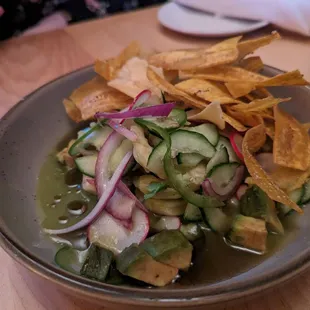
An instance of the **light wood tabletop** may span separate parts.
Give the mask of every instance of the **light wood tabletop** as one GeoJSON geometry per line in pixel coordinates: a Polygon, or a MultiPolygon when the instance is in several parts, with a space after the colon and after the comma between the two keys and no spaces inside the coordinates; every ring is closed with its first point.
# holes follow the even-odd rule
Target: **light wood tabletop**
{"type": "MultiPolygon", "coordinates": [[[[194,38],[188,37],[174,33],[163,28],[157,22],[157,8],[143,10],[70,26],[65,29],[39,35],[19,38],[0,43],[0,117],[27,94],[49,81],[59,76],[92,63],[95,58],[106,58],[114,55],[132,40],[139,40],[144,47],[159,50],[165,50],[210,45],[218,39],[194,38]]],[[[61,293],[50,288],[47,282],[38,281],[22,268],[16,265],[13,260],[0,248],[0,309],[7,310],[52,310],[56,309],[71,310],[90,309],[87,305],[69,298],[61,293]]],[[[282,310],[286,309],[303,310],[310,309],[310,271],[303,274],[279,287],[269,291],[258,298],[237,301],[236,305],[222,305],[219,309],[256,310],[261,309],[282,310]]],[[[284,38],[258,51],[265,63],[284,70],[300,69],[304,73],[306,78],[310,79],[310,39],[284,32],[280,32],[284,38]]],[[[269,32],[273,29],[269,27],[250,35],[256,35],[269,32]]],[[[96,308],[91,307],[95,310],[105,308],[101,307],[96,308]]]]}

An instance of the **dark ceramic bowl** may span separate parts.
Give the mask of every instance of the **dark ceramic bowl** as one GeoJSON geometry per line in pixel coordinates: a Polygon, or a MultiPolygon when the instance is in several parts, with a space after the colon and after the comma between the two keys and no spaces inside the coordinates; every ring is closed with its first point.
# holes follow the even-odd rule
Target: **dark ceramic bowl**
{"type": "MultiPolygon", "coordinates": [[[[272,255],[245,272],[233,275],[228,275],[220,280],[209,283],[201,281],[188,284],[156,289],[150,289],[115,286],[97,283],[68,273],[58,268],[53,262],[55,248],[51,241],[42,237],[36,211],[36,188],[37,178],[41,167],[46,157],[63,136],[77,126],[69,120],[62,105],[63,98],[68,96],[73,89],[94,76],[92,68],[85,68],[60,78],[39,89],[27,97],[6,115],[0,122],[0,195],[1,199],[0,216],[0,242],[3,248],[16,260],[24,266],[56,284],[67,291],[86,299],[92,299],[101,304],[111,306],[118,306],[122,309],[142,307],[178,308],[182,307],[191,308],[223,302],[255,293],[278,284],[302,271],[309,265],[310,257],[310,210],[306,208],[304,216],[295,216],[293,228],[288,234],[287,242],[272,255]]],[[[310,121],[310,88],[304,87],[282,87],[273,89],[274,95],[281,97],[292,97],[293,103],[282,104],[286,109],[301,121],[305,122],[310,121]]],[[[281,73],[279,70],[266,66],[265,71],[266,75],[275,75],[281,73]]],[[[226,257],[226,263],[230,264],[230,257],[226,257]]]]}

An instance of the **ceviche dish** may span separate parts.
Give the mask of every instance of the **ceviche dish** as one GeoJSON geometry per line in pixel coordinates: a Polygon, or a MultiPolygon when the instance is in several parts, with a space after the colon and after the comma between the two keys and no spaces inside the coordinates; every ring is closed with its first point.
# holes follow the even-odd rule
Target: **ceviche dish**
{"type": "Polygon", "coordinates": [[[266,36],[248,40],[236,36],[210,47],[162,52],[143,51],[137,42],[133,42],[114,58],[95,61],[94,78],[77,88],[63,102],[68,116],[78,124],[75,131],[68,134],[48,157],[41,170],[38,185],[38,197],[42,231],[57,244],[54,262],[65,270],[99,282],[118,285],[136,285],[149,288],[186,283],[201,283],[201,274],[204,273],[204,283],[218,281],[249,270],[274,253],[290,234],[290,221],[297,216],[302,216],[305,206],[310,200],[310,162],[309,123],[303,124],[285,111],[281,103],[288,105],[293,98],[278,98],[273,95],[273,87],[301,86],[309,84],[298,70],[269,77],[263,74],[264,65],[260,57],[251,55],[260,48],[281,38],[277,31],[266,36]]]}

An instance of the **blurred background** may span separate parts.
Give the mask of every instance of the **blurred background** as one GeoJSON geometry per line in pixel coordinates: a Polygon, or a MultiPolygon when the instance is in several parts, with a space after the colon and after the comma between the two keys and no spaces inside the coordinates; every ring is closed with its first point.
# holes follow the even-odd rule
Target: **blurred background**
{"type": "Polygon", "coordinates": [[[128,11],[153,5],[166,2],[163,0],[0,0],[0,40],[4,40],[13,36],[33,34],[65,27],[68,23],[73,23],[110,15],[124,11],[128,11]]]}

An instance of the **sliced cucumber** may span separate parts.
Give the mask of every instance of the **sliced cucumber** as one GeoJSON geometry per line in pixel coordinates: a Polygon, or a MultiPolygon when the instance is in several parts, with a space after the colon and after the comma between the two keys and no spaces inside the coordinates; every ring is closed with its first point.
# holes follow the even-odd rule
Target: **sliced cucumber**
{"type": "Polygon", "coordinates": [[[204,158],[205,157],[199,154],[195,153],[188,154],[180,153],[179,153],[177,157],[178,164],[182,165],[184,167],[194,167],[200,163],[204,158]]]}
{"type": "Polygon", "coordinates": [[[75,159],[76,165],[79,170],[84,174],[90,177],[94,177],[95,175],[95,167],[97,159],[97,153],[96,155],[92,155],[80,157],[75,159]]]}
{"type": "Polygon", "coordinates": [[[187,239],[191,242],[192,242],[200,238],[204,237],[204,235],[203,231],[198,223],[191,223],[187,224],[182,224],[180,228],[180,230],[187,239]]]}
{"type": "MultiPolygon", "coordinates": [[[[197,153],[207,158],[211,158],[215,153],[215,149],[207,139],[203,135],[199,133],[182,130],[177,130],[171,134],[172,151],[175,155],[179,153],[197,153]]],[[[154,173],[161,177],[165,176],[163,165],[163,159],[166,153],[167,148],[164,140],[158,145],[153,150],[148,159],[147,168],[154,173]]]]}
{"type": "Polygon", "coordinates": [[[233,178],[236,172],[236,170],[240,164],[238,163],[224,163],[216,166],[212,168],[213,169],[209,172],[208,177],[211,177],[215,184],[219,186],[220,187],[224,187],[229,184],[233,178]]]}
{"type": "MultiPolygon", "coordinates": [[[[302,200],[305,194],[305,188],[303,187],[301,187],[289,193],[289,196],[291,200],[297,204],[301,204],[302,202],[302,200]]],[[[292,213],[294,210],[290,207],[286,205],[279,203],[277,206],[279,210],[282,215],[286,216],[292,213]]]]}
{"type": "Polygon", "coordinates": [[[174,130],[180,127],[184,126],[187,120],[187,115],[185,111],[181,109],[175,108],[170,113],[167,117],[147,119],[145,119],[153,123],[160,127],[169,130],[174,130]]]}
{"type": "Polygon", "coordinates": [[[217,128],[216,125],[209,123],[205,124],[202,124],[198,126],[192,127],[188,127],[183,129],[199,133],[205,136],[208,141],[214,146],[215,146],[218,144],[219,138],[220,136],[217,128]]]}
{"type": "MultiPolygon", "coordinates": [[[[109,163],[109,171],[112,175],[114,173],[121,161],[127,153],[133,149],[133,145],[131,141],[127,139],[126,139],[122,141],[122,142],[111,157],[109,163]]],[[[133,168],[129,164],[126,170],[133,168]]]]}
{"type": "Polygon", "coordinates": [[[95,146],[98,151],[112,132],[113,131],[110,127],[106,126],[104,126],[101,124],[97,124],[91,128],[74,142],[74,143],[70,148],[68,153],[72,156],[76,156],[80,154],[85,150],[87,146],[91,145],[95,146]]]}
{"type": "Polygon", "coordinates": [[[302,204],[307,204],[310,200],[310,180],[308,180],[303,186],[304,192],[300,202],[302,204]]]}
{"type": "Polygon", "coordinates": [[[216,166],[223,163],[228,163],[229,161],[229,156],[227,150],[227,148],[223,145],[221,145],[217,150],[215,154],[208,163],[207,166],[206,170],[207,174],[216,166]]]}
{"type": "Polygon", "coordinates": [[[199,222],[203,220],[201,212],[199,207],[194,206],[196,205],[188,204],[186,207],[183,218],[184,218],[184,221],[189,222],[199,222]]]}
{"type": "Polygon", "coordinates": [[[149,142],[151,146],[156,147],[161,141],[162,143],[162,139],[152,134],[149,134],[148,139],[149,142]]]}
{"type": "Polygon", "coordinates": [[[230,230],[232,223],[232,218],[228,216],[219,208],[203,208],[205,218],[206,222],[212,230],[219,233],[224,235],[225,234],[230,230]]]}
{"type": "Polygon", "coordinates": [[[222,136],[220,136],[218,143],[216,146],[217,151],[221,146],[224,146],[227,150],[229,157],[229,161],[232,162],[240,162],[240,161],[237,155],[234,151],[229,140],[229,139],[226,138],[222,136]]]}
{"type": "Polygon", "coordinates": [[[65,246],[58,250],[58,251],[55,256],[54,260],[57,265],[63,269],[72,273],[76,274],[80,274],[80,271],[88,255],[89,248],[83,251],[80,251],[69,246],[65,246]]]}

